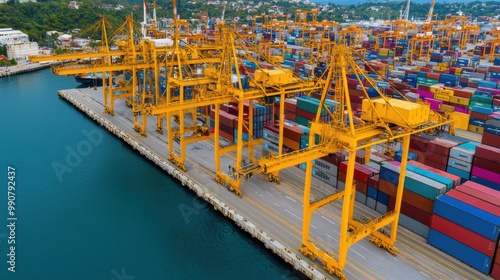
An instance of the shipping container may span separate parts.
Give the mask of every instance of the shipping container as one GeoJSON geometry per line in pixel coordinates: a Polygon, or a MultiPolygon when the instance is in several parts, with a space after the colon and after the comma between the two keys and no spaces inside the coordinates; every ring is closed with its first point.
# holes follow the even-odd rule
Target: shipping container
{"type": "Polygon", "coordinates": [[[454,239],[443,234],[433,229],[430,229],[428,239],[428,243],[435,247],[452,256],[458,259],[488,276],[491,269],[492,259],[486,255],[467,246],[454,239]]]}
{"type": "Polygon", "coordinates": [[[480,252],[491,258],[493,258],[495,252],[497,247],[497,242],[484,237],[478,234],[452,222],[437,215],[433,215],[431,224],[431,228],[440,232],[470,247],[475,250],[480,252]]]}
{"type": "Polygon", "coordinates": [[[492,214],[478,208],[470,205],[467,203],[445,195],[441,195],[434,201],[434,214],[438,215],[446,219],[477,233],[491,240],[495,241],[498,239],[500,227],[500,218],[492,214]]]}

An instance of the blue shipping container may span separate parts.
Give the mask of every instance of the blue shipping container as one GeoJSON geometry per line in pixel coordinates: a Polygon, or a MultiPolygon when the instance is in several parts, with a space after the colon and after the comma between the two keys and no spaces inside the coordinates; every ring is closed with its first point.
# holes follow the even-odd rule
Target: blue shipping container
{"type": "Polygon", "coordinates": [[[466,203],[446,195],[441,195],[435,200],[434,205],[433,213],[464,227],[489,239],[495,241],[498,239],[500,227],[500,217],[494,215],[483,210],[477,208],[466,203]]]}
{"type": "Polygon", "coordinates": [[[431,228],[429,232],[428,241],[429,244],[458,259],[469,265],[474,268],[480,271],[486,275],[490,273],[491,267],[491,258],[480,252],[473,249],[454,239],[431,228]]]}

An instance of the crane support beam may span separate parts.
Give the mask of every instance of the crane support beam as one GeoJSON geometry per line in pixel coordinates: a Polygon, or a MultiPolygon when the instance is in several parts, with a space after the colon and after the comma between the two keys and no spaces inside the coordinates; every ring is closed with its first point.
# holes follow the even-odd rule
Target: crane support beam
{"type": "Polygon", "coordinates": [[[273,156],[269,158],[261,158],[259,163],[261,167],[263,173],[271,173],[290,167],[298,165],[305,162],[309,159],[314,159],[322,157],[327,155],[330,153],[334,153],[338,151],[333,151],[329,152],[324,149],[318,148],[318,146],[314,146],[301,150],[295,151],[291,153],[287,153],[280,156],[273,156]]]}
{"type": "MultiPolygon", "coordinates": [[[[131,66],[130,65],[122,64],[112,64],[110,65],[102,65],[86,67],[57,67],[53,68],[53,72],[58,75],[74,75],[83,73],[96,72],[102,72],[123,71],[130,70],[131,66]]],[[[150,64],[139,64],[137,65],[133,65],[137,68],[148,68],[150,64]]]]}
{"type": "Polygon", "coordinates": [[[390,211],[380,217],[358,227],[353,231],[349,234],[348,234],[346,242],[352,245],[362,239],[383,227],[393,222],[396,218],[396,214],[400,214],[394,211],[390,211]]]}
{"type": "Polygon", "coordinates": [[[326,197],[320,200],[315,201],[311,203],[310,204],[309,208],[311,211],[315,211],[320,208],[326,205],[344,197],[344,192],[342,191],[339,192],[334,194],[326,197]]]}
{"type": "Polygon", "coordinates": [[[182,102],[168,102],[168,103],[150,107],[147,107],[146,110],[149,114],[156,115],[165,114],[163,113],[173,112],[181,110],[186,109],[197,107],[207,106],[215,104],[220,104],[230,102],[235,100],[232,96],[220,96],[218,97],[213,97],[204,99],[196,100],[186,100],[182,102]]]}
{"type": "MultiPolygon", "coordinates": [[[[220,154],[227,153],[234,151],[237,151],[237,145],[231,145],[219,149],[220,153],[220,154]]],[[[263,144],[263,140],[261,139],[256,139],[254,140],[250,140],[243,143],[243,147],[247,147],[251,144],[256,145],[261,145],[263,144]]]]}
{"type": "Polygon", "coordinates": [[[111,57],[115,56],[117,57],[127,55],[127,51],[112,51],[110,52],[98,52],[82,53],[62,54],[58,55],[40,56],[29,56],[29,60],[33,62],[54,61],[68,61],[82,59],[93,59],[98,58],[111,57]]]}

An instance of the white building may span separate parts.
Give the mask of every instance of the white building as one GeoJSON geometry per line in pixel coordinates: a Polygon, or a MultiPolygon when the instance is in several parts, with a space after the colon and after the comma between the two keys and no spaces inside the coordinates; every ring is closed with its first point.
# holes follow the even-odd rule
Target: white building
{"type": "Polygon", "coordinates": [[[0,45],[14,44],[26,42],[30,42],[29,41],[28,35],[18,30],[14,30],[11,28],[0,28],[0,45]]]}
{"type": "Polygon", "coordinates": [[[7,54],[9,61],[10,59],[21,60],[25,60],[27,59],[29,55],[39,55],[39,51],[38,44],[35,42],[21,42],[23,43],[11,44],[7,44],[7,54]]]}

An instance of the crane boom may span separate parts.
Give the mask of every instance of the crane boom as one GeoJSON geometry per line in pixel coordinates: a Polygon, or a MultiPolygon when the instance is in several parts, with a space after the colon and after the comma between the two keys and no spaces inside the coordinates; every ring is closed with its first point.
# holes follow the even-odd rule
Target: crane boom
{"type": "Polygon", "coordinates": [[[435,0],[432,0],[431,7],[430,5],[429,13],[428,13],[426,21],[429,22],[432,20],[434,6],[435,4],[435,0]]]}
{"type": "Polygon", "coordinates": [[[404,19],[407,20],[408,20],[409,16],[410,2],[410,0],[408,0],[407,3],[404,14],[404,19]]]}

